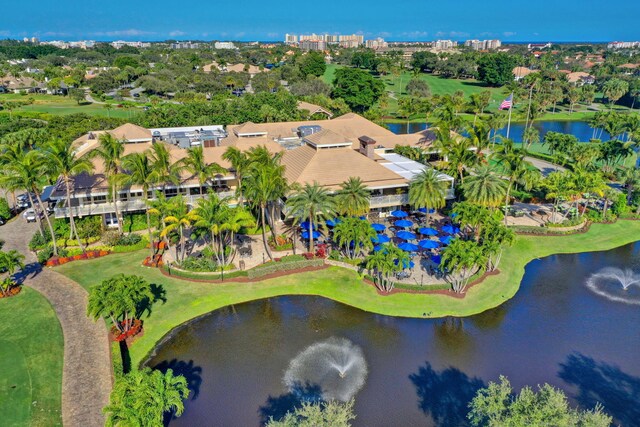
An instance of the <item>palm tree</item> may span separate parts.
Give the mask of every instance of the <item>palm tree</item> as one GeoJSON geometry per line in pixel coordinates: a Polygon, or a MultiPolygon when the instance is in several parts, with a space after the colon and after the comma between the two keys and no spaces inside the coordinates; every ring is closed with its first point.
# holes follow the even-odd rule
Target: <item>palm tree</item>
{"type": "Polygon", "coordinates": [[[409,203],[415,208],[426,208],[428,217],[430,208],[440,209],[445,205],[445,198],[448,186],[447,181],[442,180],[439,172],[433,169],[427,168],[414,176],[409,185],[409,203]]]}
{"type": "Polygon", "coordinates": [[[442,162],[446,171],[453,175],[457,175],[462,184],[464,181],[464,173],[465,169],[478,163],[478,156],[475,151],[471,139],[457,136],[453,136],[449,128],[441,126],[436,130],[437,138],[435,145],[440,151],[445,160],[442,162]]]}
{"type": "Polygon", "coordinates": [[[118,182],[121,181],[119,173],[123,153],[125,148],[123,143],[119,141],[110,133],[106,133],[99,136],[100,147],[93,151],[90,155],[98,157],[103,161],[105,172],[105,176],[111,187],[111,197],[113,204],[114,210],[117,220],[118,232],[122,233],[122,227],[118,204],[118,182]]]}
{"type": "Polygon", "coordinates": [[[151,166],[155,173],[157,183],[161,185],[163,194],[167,184],[171,184],[178,185],[180,181],[180,173],[182,166],[177,163],[172,163],[171,156],[166,144],[153,144],[151,150],[148,154],[151,166]]]}
{"type": "Polygon", "coordinates": [[[279,164],[279,156],[272,158],[268,155],[266,162],[262,152],[255,152],[255,158],[247,169],[247,174],[242,184],[244,194],[250,202],[251,206],[260,210],[260,219],[264,248],[270,259],[273,259],[266,237],[266,225],[267,227],[266,213],[267,209],[271,202],[278,200],[283,192],[288,188],[287,183],[284,177],[284,167],[279,164]]]}
{"type": "Polygon", "coordinates": [[[315,180],[313,184],[305,184],[305,186],[287,200],[287,205],[301,220],[306,219],[309,223],[308,229],[309,237],[309,252],[313,254],[314,244],[313,233],[314,225],[331,218],[335,215],[335,201],[325,188],[321,187],[315,180]]]}
{"type": "Polygon", "coordinates": [[[195,210],[190,210],[182,196],[179,196],[174,199],[173,214],[164,218],[164,219],[167,224],[165,228],[161,231],[160,236],[165,237],[170,233],[176,230],[178,231],[180,240],[180,256],[176,247],[176,261],[183,262],[186,254],[184,234],[185,229],[193,226],[200,218],[195,210]]]}
{"type": "MultiPolygon", "coordinates": [[[[222,225],[222,229],[229,234],[229,241],[231,245],[234,241],[235,236],[242,228],[255,227],[256,225],[255,219],[251,213],[241,206],[237,206],[234,208],[229,210],[229,214],[227,215],[226,220],[222,225]]],[[[225,252],[226,239],[222,239],[222,245],[223,257],[225,252]]],[[[230,263],[231,256],[227,259],[226,264],[230,263]]]]}
{"type": "MultiPolygon", "coordinates": [[[[20,189],[26,190],[30,201],[31,205],[35,206],[34,200],[32,200],[32,194],[34,194],[40,212],[46,212],[44,205],[41,199],[39,190],[40,186],[43,182],[43,178],[46,174],[44,168],[42,154],[38,151],[33,150],[27,152],[20,150],[14,153],[5,165],[4,173],[0,178],[0,182],[4,188],[13,191],[20,189]]],[[[44,215],[52,241],[53,253],[56,257],[58,252],[55,234],[51,221],[48,215],[44,215]]],[[[41,220],[40,215],[36,215],[36,220],[41,230],[41,220]]],[[[0,161],[4,162],[6,156],[2,155],[0,161]]],[[[7,150],[4,154],[11,152],[7,150]]]]}
{"type": "Polygon", "coordinates": [[[382,248],[365,259],[365,267],[373,274],[374,274],[376,285],[380,291],[387,293],[393,291],[394,283],[390,279],[393,274],[402,270],[404,265],[409,262],[409,255],[392,244],[385,244],[382,248]]]}
{"type": "Polygon", "coordinates": [[[250,164],[250,161],[247,153],[242,151],[235,147],[229,147],[222,156],[223,160],[230,162],[238,183],[237,188],[237,192],[238,204],[242,204],[243,194],[243,178],[245,175],[250,164]]]}
{"type": "Polygon", "coordinates": [[[47,170],[51,173],[62,177],[65,186],[66,194],[66,204],[68,211],[71,231],[75,236],[79,246],[84,253],[85,249],[78,235],[71,204],[71,182],[79,175],[83,173],[92,173],[94,166],[87,156],[76,157],[72,143],[61,139],[54,139],[45,146],[44,155],[47,170]]]}
{"type": "Polygon", "coordinates": [[[471,277],[477,272],[485,269],[487,262],[487,255],[483,252],[482,247],[472,240],[464,241],[466,240],[456,239],[443,251],[441,262],[441,268],[447,272],[447,279],[450,283],[454,292],[459,293],[463,293],[471,277]]]}
{"type": "MultiPolygon", "coordinates": [[[[509,183],[505,195],[505,209],[509,203],[510,192],[514,184],[517,182],[521,183],[526,189],[530,188],[540,177],[540,173],[529,161],[525,160],[525,153],[515,149],[513,140],[504,138],[502,143],[493,154],[499,165],[503,168],[504,172],[508,178],[509,183]]],[[[507,215],[505,211],[504,221],[507,225],[507,215]]]]}
{"type": "Polygon", "coordinates": [[[336,197],[337,211],[344,215],[355,216],[363,215],[368,212],[370,207],[370,193],[359,177],[350,177],[349,179],[341,184],[341,188],[337,193],[336,197]]]}
{"type": "Polygon", "coordinates": [[[526,144],[526,149],[528,150],[532,144],[538,144],[540,141],[540,134],[537,128],[532,127],[528,127],[524,130],[523,135],[523,144],[526,144]]]}
{"type": "MultiPolygon", "coordinates": [[[[122,162],[122,166],[128,175],[126,182],[129,185],[138,185],[142,187],[143,193],[143,199],[149,199],[149,189],[158,181],[157,176],[157,172],[153,168],[146,153],[131,153],[123,158],[122,162]]],[[[150,213],[148,204],[145,210],[149,240],[151,242],[150,247],[152,257],[154,253],[153,242],[153,237],[151,232],[150,213]]]]}
{"type": "Polygon", "coordinates": [[[612,78],[606,82],[603,86],[602,91],[604,96],[608,99],[609,103],[609,108],[611,109],[613,104],[628,92],[629,86],[627,82],[623,80],[616,78],[612,78]]]}
{"type": "Polygon", "coordinates": [[[475,169],[462,186],[464,193],[465,199],[471,202],[482,206],[491,207],[498,207],[506,195],[507,185],[505,180],[498,175],[494,168],[487,166],[482,166],[475,169]]]}
{"type": "Polygon", "coordinates": [[[491,133],[493,134],[492,141],[495,145],[496,136],[497,134],[497,130],[502,129],[507,123],[507,118],[505,114],[500,112],[498,112],[491,115],[487,120],[487,124],[489,128],[491,133]]]}
{"type": "Polygon", "coordinates": [[[343,219],[340,223],[336,225],[333,231],[333,237],[339,246],[343,247],[347,257],[353,259],[362,251],[367,251],[373,247],[371,239],[376,237],[376,233],[371,226],[368,221],[353,217],[348,217],[343,219]]]}
{"type": "Polygon", "coordinates": [[[224,218],[228,216],[229,207],[228,206],[228,198],[220,199],[216,193],[210,193],[207,197],[198,200],[198,205],[194,210],[199,219],[195,222],[194,226],[200,228],[206,229],[210,235],[211,247],[213,253],[215,253],[216,259],[219,264],[224,264],[224,249],[220,249],[222,245],[217,243],[217,236],[221,234],[224,218]]]}
{"type": "Polygon", "coordinates": [[[620,175],[620,179],[623,183],[626,189],[627,195],[627,203],[631,203],[633,194],[640,185],[640,169],[636,168],[625,168],[620,175]]]}
{"type": "Polygon", "coordinates": [[[99,284],[90,288],[87,307],[87,315],[95,320],[102,317],[109,318],[116,329],[122,333],[129,331],[132,325],[133,320],[136,319],[138,308],[145,301],[152,301],[154,297],[149,283],[140,276],[119,274],[103,281],[99,284]]]}
{"type": "Polygon", "coordinates": [[[165,373],[145,367],[141,370],[135,370],[117,379],[111,393],[109,405],[105,407],[103,411],[107,414],[106,427],[131,426],[149,427],[163,425],[165,412],[170,412],[176,416],[180,416],[184,410],[183,400],[189,397],[187,381],[183,375],[174,375],[172,370],[168,369],[165,373]]]}
{"type": "Polygon", "coordinates": [[[205,194],[204,189],[204,184],[215,174],[224,174],[228,171],[216,163],[207,164],[204,157],[204,151],[202,145],[188,150],[187,156],[180,161],[180,166],[181,166],[190,173],[197,177],[200,187],[200,195],[205,194]]]}
{"type": "Polygon", "coordinates": [[[15,250],[12,250],[7,252],[0,251],[0,272],[8,273],[8,276],[4,280],[0,282],[0,290],[4,296],[8,296],[10,290],[15,284],[11,277],[17,269],[24,269],[25,267],[24,262],[25,256],[15,250]]]}

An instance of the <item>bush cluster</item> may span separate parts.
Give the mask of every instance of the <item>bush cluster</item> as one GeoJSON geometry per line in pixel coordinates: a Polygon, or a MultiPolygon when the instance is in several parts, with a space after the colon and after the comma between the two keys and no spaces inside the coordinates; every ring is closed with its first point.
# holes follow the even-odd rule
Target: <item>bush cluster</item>
{"type": "Polygon", "coordinates": [[[210,258],[206,257],[187,257],[179,266],[180,268],[188,271],[199,272],[214,272],[218,269],[218,265],[216,261],[210,258]]]}

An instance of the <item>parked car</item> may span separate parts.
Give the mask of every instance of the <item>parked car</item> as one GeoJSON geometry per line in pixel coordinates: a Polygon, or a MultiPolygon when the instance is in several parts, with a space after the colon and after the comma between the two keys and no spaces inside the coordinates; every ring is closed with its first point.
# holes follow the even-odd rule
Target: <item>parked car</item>
{"type": "Polygon", "coordinates": [[[43,213],[39,211],[38,210],[37,214],[35,209],[30,208],[30,209],[25,210],[22,215],[28,223],[31,222],[36,222],[37,218],[36,215],[37,215],[42,219],[44,215],[43,214],[43,213]]]}
{"type": "MultiPolygon", "coordinates": [[[[28,194],[22,194],[16,197],[16,204],[18,208],[25,209],[31,207],[31,203],[28,194]]],[[[34,193],[30,196],[35,197],[34,193]]]]}

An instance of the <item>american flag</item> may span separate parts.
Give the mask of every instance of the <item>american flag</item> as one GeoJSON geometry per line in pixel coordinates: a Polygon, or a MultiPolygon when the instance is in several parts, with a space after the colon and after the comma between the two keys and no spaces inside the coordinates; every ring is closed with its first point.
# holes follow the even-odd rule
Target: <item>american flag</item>
{"type": "Polygon", "coordinates": [[[510,109],[512,106],[513,97],[513,93],[512,93],[500,104],[499,110],[508,109],[510,109]]]}

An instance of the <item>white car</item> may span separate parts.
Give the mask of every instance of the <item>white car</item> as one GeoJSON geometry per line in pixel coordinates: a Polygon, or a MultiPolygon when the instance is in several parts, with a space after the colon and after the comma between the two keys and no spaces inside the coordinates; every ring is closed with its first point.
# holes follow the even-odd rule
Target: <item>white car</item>
{"type": "Polygon", "coordinates": [[[36,222],[36,215],[38,215],[42,220],[43,216],[44,215],[40,212],[36,213],[37,212],[33,209],[27,209],[22,214],[25,219],[28,223],[31,222],[36,222]]]}

